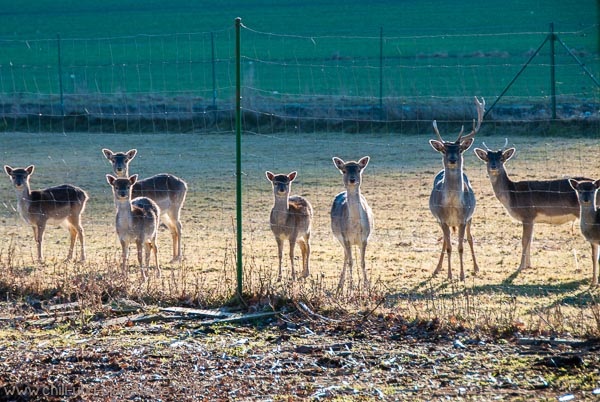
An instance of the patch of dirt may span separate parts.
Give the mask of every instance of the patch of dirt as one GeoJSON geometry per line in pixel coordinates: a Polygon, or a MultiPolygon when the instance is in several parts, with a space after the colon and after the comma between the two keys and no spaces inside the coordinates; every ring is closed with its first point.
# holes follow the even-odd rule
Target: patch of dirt
{"type": "Polygon", "coordinates": [[[598,400],[600,396],[600,340],[542,339],[523,338],[515,334],[491,337],[435,321],[408,321],[397,315],[323,317],[295,311],[248,323],[205,324],[194,320],[181,320],[132,324],[129,320],[117,325],[102,325],[103,321],[92,322],[84,328],[64,323],[58,327],[40,328],[16,321],[4,322],[0,331],[0,399],[17,401],[160,400],[164,401],[295,400],[435,400],[450,398],[466,400],[540,400],[574,396],[575,400],[598,400]]]}

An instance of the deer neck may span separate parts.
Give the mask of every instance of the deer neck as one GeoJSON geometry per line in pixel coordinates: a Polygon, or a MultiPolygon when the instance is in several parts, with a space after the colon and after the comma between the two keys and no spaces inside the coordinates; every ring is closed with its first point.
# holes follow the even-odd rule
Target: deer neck
{"type": "Polygon", "coordinates": [[[31,193],[30,188],[28,183],[20,189],[16,189],[17,201],[17,209],[19,213],[22,217],[25,217],[31,203],[31,193]]]}
{"type": "Polygon", "coordinates": [[[274,202],[272,210],[272,219],[274,224],[281,225],[285,225],[286,222],[289,215],[289,193],[286,197],[278,196],[274,196],[274,202]]]}
{"type": "Polygon", "coordinates": [[[452,168],[444,167],[444,186],[449,189],[454,190],[458,192],[462,192],[464,188],[464,181],[462,163],[460,163],[456,168],[452,168]]]}
{"type": "MultiPolygon", "coordinates": [[[[584,232],[588,229],[583,228],[596,228],[600,222],[600,216],[596,206],[595,196],[592,203],[585,205],[580,204],[580,223],[582,231],[584,232]]],[[[594,231],[598,231],[597,229],[594,231]]]]}
{"type": "Polygon", "coordinates": [[[352,188],[347,188],[346,195],[347,193],[347,198],[348,212],[350,220],[354,221],[354,220],[358,221],[363,220],[366,215],[366,212],[363,204],[360,190],[360,186],[356,186],[352,188]]]}
{"type": "Polygon", "coordinates": [[[514,182],[510,178],[507,173],[503,166],[496,171],[491,174],[488,170],[488,175],[490,179],[491,184],[496,197],[504,206],[510,205],[510,194],[512,194],[514,189],[514,182]]]}
{"type": "Polygon", "coordinates": [[[117,211],[116,218],[116,224],[117,228],[122,228],[127,229],[132,227],[132,212],[131,201],[130,199],[124,200],[116,200],[115,198],[115,203],[117,211]]]}

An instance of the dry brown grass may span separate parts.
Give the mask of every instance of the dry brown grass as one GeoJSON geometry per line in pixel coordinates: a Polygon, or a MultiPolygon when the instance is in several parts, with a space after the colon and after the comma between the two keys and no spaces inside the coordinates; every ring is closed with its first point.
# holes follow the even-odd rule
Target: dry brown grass
{"type": "MultiPolygon", "coordinates": [[[[276,303],[281,299],[300,299],[321,310],[391,310],[409,317],[434,318],[492,330],[509,329],[546,333],[599,334],[600,326],[598,315],[598,291],[589,289],[591,272],[590,249],[576,225],[536,226],[532,255],[533,268],[516,274],[521,252],[521,226],[510,219],[493,194],[482,163],[469,151],[465,154],[466,172],[470,178],[478,200],[472,231],[481,272],[473,277],[470,253],[465,253],[467,279],[465,283],[447,281],[444,274],[431,278],[441,247],[441,231],[428,209],[428,199],[434,174],[441,168],[441,157],[428,146],[429,135],[388,135],[317,134],[245,135],[243,139],[244,159],[244,290],[247,295],[264,303],[276,303]],[[367,250],[367,263],[373,285],[369,291],[362,288],[355,271],[355,288],[342,295],[334,294],[344,252],[330,232],[328,213],[334,195],[343,190],[341,177],[330,160],[335,154],[346,160],[370,155],[372,159],[364,174],[363,192],[375,213],[375,231],[367,250]],[[309,198],[315,210],[312,240],[311,275],[306,281],[291,284],[286,262],[283,284],[275,283],[277,267],[276,246],[267,222],[273,194],[263,171],[283,173],[297,170],[299,174],[292,191],[309,198]]],[[[62,263],[68,245],[65,229],[48,228],[45,241],[46,265],[34,264],[31,229],[18,218],[8,178],[0,181],[2,243],[0,247],[1,288],[8,299],[61,297],[81,300],[91,308],[123,296],[154,303],[207,305],[224,303],[235,293],[235,139],[233,135],[193,135],[3,134],[2,163],[14,166],[37,165],[31,182],[34,188],[67,182],[81,186],[92,195],[83,219],[87,238],[88,261],[84,264],[62,263]],[[163,277],[142,285],[132,257],[129,278],[123,278],[118,271],[120,250],[114,230],[114,211],[110,189],[103,177],[110,167],[99,151],[104,146],[118,151],[137,147],[139,152],[130,169],[142,177],[166,171],[187,179],[190,189],[183,213],[185,262],[169,266],[171,239],[165,228],[159,235],[159,257],[163,266],[163,277]]],[[[518,154],[507,166],[514,179],[560,177],[564,174],[600,177],[595,139],[508,137],[518,154]]],[[[482,139],[491,147],[503,144],[506,133],[488,133],[475,141],[479,147],[482,139]]],[[[458,256],[453,255],[453,267],[458,272],[458,256]]]]}

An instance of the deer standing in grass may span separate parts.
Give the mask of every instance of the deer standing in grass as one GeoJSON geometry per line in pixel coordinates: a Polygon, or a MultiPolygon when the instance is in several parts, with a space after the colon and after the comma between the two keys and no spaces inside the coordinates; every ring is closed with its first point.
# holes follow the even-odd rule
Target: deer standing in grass
{"type": "Polygon", "coordinates": [[[122,247],[122,270],[126,274],[130,243],[135,243],[137,247],[137,256],[144,280],[148,279],[143,266],[149,267],[151,250],[154,257],[154,262],[157,269],[157,276],[160,276],[160,270],[156,240],[158,231],[160,210],[157,204],[151,199],[147,197],[140,197],[132,198],[133,187],[137,180],[137,174],[127,178],[120,178],[110,175],[106,175],[107,182],[112,187],[116,209],[116,231],[122,247]],[[143,250],[145,254],[145,260],[143,260],[143,250]]]}
{"type": "Polygon", "coordinates": [[[583,235],[588,242],[590,242],[592,251],[591,255],[593,268],[592,286],[598,286],[598,247],[600,243],[600,212],[597,208],[596,202],[598,189],[600,186],[600,180],[593,181],[589,180],[581,181],[583,180],[569,179],[569,184],[576,192],[580,207],[580,228],[583,235]]]}
{"type": "MultiPolygon", "coordinates": [[[[522,223],[522,252],[521,261],[518,270],[531,267],[530,253],[533,236],[534,223],[561,224],[572,222],[579,217],[579,205],[576,193],[569,183],[569,179],[512,181],[505,170],[505,163],[513,157],[516,150],[512,148],[505,149],[508,143],[506,139],[505,145],[499,151],[491,151],[486,145],[486,150],[475,147],[474,151],[478,158],[486,163],[488,175],[495,195],[512,218],[522,223]]],[[[590,180],[583,178],[574,178],[578,180],[590,180]]]]}
{"type": "Polygon", "coordinates": [[[364,286],[368,287],[369,283],[365,260],[365,253],[369,237],[373,229],[374,220],[372,211],[360,190],[363,170],[367,167],[370,157],[366,155],[357,162],[353,161],[346,162],[336,156],[332,158],[334,164],[343,176],[343,182],[346,190],[336,195],[331,208],[331,225],[333,233],[343,247],[345,256],[343,267],[338,285],[338,291],[342,290],[345,282],[346,267],[349,269],[349,275],[350,289],[352,286],[352,269],[353,265],[352,246],[358,246],[360,251],[360,259],[363,275],[364,286]]]}
{"type": "Polygon", "coordinates": [[[5,172],[9,175],[17,196],[17,209],[23,220],[32,226],[37,249],[37,258],[41,264],[44,259],[42,249],[44,234],[47,223],[58,223],[66,226],[70,234],[70,246],[66,261],[72,259],[76,239],[80,240],[81,250],[80,261],[85,261],[85,249],[84,232],[81,222],[81,215],[84,211],[88,196],[85,191],[78,187],[68,184],[37,190],[31,190],[29,180],[34,171],[34,164],[24,168],[14,168],[4,165],[5,172]]]}
{"type": "Polygon", "coordinates": [[[302,252],[303,270],[300,277],[305,278],[309,276],[310,238],[313,210],[311,204],[303,197],[295,195],[290,197],[291,184],[297,176],[297,172],[292,172],[288,174],[277,174],[267,171],[266,174],[267,179],[272,183],[274,198],[274,203],[270,215],[270,227],[275,236],[278,248],[278,260],[279,264],[278,281],[280,281],[282,276],[283,245],[285,240],[289,240],[289,253],[292,279],[295,279],[294,260],[294,248],[297,241],[302,252]]]}
{"type": "Polygon", "coordinates": [[[429,140],[431,146],[443,155],[443,163],[444,169],[435,176],[433,188],[429,202],[430,210],[443,230],[443,245],[438,264],[433,274],[437,275],[442,267],[445,252],[447,253],[448,265],[448,279],[452,279],[451,258],[452,247],[450,235],[450,230],[458,228],[458,249],[460,265],[460,280],[464,282],[465,278],[463,266],[463,242],[466,235],[471,251],[475,274],[479,271],[473,247],[473,240],[470,229],[476,204],[475,196],[467,176],[463,171],[463,153],[470,148],[481,125],[485,106],[484,99],[480,103],[476,97],[475,102],[478,116],[476,124],[473,120],[473,130],[468,134],[463,136],[464,126],[454,142],[444,141],[439,132],[436,121],[433,122],[433,128],[439,140],[429,140]]]}
{"type": "MultiPolygon", "coordinates": [[[[147,197],[153,200],[159,206],[161,214],[162,222],[167,226],[171,233],[173,241],[173,257],[171,262],[177,262],[182,260],[181,245],[182,225],[180,219],[180,213],[186,197],[187,191],[187,185],[185,181],[171,174],[162,173],[137,181],[133,187],[132,192],[132,197],[147,197]]],[[[104,155],[111,163],[115,175],[120,178],[129,178],[129,163],[133,160],[137,153],[137,149],[132,149],[126,152],[119,152],[115,153],[106,148],[101,150],[104,155]]]]}

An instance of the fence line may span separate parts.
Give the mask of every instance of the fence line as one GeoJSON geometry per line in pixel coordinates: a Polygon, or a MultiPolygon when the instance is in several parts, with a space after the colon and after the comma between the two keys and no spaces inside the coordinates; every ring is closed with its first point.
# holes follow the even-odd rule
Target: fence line
{"type": "MultiPolygon", "coordinates": [[[[262,32],[243,26],[244,43],[241,63],[244,101],[249,108],[257,108],[265,113],[278,113],[278,109],[298,109],[300,114],[317,116],[333,105],[338,109],[345,107],[340,118],[379,120],[395,120],[397,106],[413,105],[418,119],[427,120],[431,118],[425,107],[435,99],[438,106],[448,102],[463,103],[474,94],[495,100],[526,60],[528,66],[522,78],[510,84],[509,98],[500,104],[506,108],[489,118],[510,118],[513,111],[527,105],[529,112],[512,118],[523,120],[545,120],[555,117],[556,110],[544,111],[550,89],[548,75],[551,67],[560,85],[554,85],[559,118],[574,118],[596,114],[600,97],[597,82],[581,75],[582,68],[593,78],[592,72],[600,70],[600,59],[593,40],[582,38],[582,33],[599,28],[595,26],[575,32],[556,32],[563,49],[555,54],[550,67],[545,49],[531,50],[548,32],[488,33],[386,37],[384,27],[373,37],[341,36],[306,36],[262,32]],[[372,106],[375,113],[351,115],[348,110],[372,106]]],[[[133,125],[135,131],[165,130],[164,121],[180,120],[183,130],[216,129],[214,125],[189,122],[201,115],[211,120],[230,120],[234,117],[221,111],[232,111],[235,92],[233,30],[225,29],[220,31],[157,35],[143,35],[102,38],[61,38],[42,40],[1,40],[4,56],[0,66],[1,113],[5,121],[3,130],[57,130],[56,118],[65,116],[64,130],[82,130],[81,120],[87,120],[88,129],[93,130],[97,122],[108,130],[112,124],[117,132],[133,125]],[[153,124],[131,124],[133,119],[152,120],[153,124]]]]}

